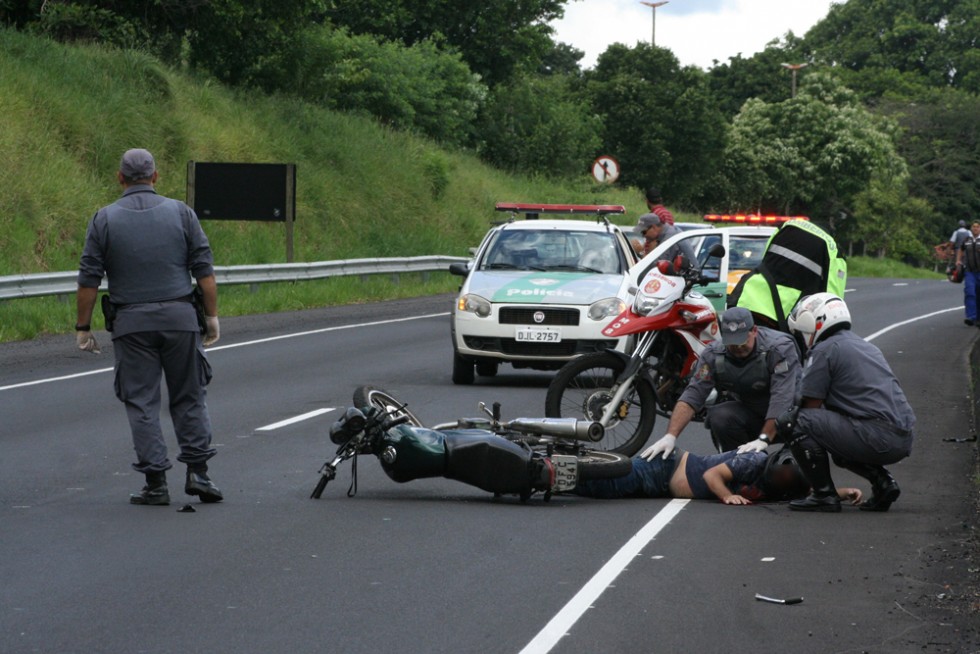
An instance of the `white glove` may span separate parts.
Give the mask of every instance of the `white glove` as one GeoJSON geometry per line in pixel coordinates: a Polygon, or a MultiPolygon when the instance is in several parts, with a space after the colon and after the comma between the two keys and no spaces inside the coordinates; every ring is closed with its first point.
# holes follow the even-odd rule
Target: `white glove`
{"type": "Polygon", "coordinates": [[[660,454],[665,458],[669,456],[675,448],[676,440],[676,436],[671,434],[667,434],[659,440],[641,453],[640,457],[650,462],[660,454]]]}
{"type": "Polygon", "coordinates": [[[206,333],[203,339],[203,344],[205,347],[209,347],[218,341],[220,337],[219,321],[217,316],[205,316],[206,326],[206,333]]]}
{"type": "Polygon", "coordinates": [[[90,352],[94,354],[99,354],[101,351],[94,336],[91,331],[76,331],[76,341],[77,345],[80,350],[90,352]]]}
{"type": "Polygon", "coordinates": [[[760,452],[766,449],[769,444],[761,439],[756,439],[737,447],[737,453],[740,454],[754,452],[760,452]]]}

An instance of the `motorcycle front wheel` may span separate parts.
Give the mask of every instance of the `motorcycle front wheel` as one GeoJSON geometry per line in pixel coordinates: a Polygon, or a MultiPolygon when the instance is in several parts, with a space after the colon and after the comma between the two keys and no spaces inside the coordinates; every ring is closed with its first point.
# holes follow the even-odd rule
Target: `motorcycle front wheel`
{"type": "Polygon", "coordinates": [[[578,455],[578,480],[583,481],[619,478],[630,473],[632,469],[632,461],[628,456],[612,452],[600,451],[587,451],[578,455]]]}
{"type": "MultiPolygon", "coordinates": [[[[613,384],[625,368],[625,361],[613,354],[601,352],[581,356],[569,362],[560,369],[550,384],[547,392],[545,411],[547,417],[561,417],[582,418],[592,421],[599,421],[607,405],[614,395],[613,384]]],[[[650,436],[656,419],[656,394],[646,378],[637,377],[621,404],[614,413],[601,441],[589,446],[606,451],[631,456],[638,452],[650,436]]]]}
{"type": "Polygon", "coordinates": [[[370,386],[361,386],[355,389],[353,396],[353,403],[355,407],[362,409],[369,406],[374,407],[384,412],[389,412],[392,418],[403,416],[408,418],[408,424],[417,427],[424,427],[423,423],[407,407],[401,408],[404,403],[398,400],[386,391],[370,386]]]}

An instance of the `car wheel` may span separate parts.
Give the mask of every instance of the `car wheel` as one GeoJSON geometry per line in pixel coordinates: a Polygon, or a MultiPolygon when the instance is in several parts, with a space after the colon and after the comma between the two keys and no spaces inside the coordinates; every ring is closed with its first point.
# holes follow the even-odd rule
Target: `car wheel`
{"type": "Polygon", "coordinates": [[[476,364],[476,373],[482,377],[493,377],[497,375],[499,367],[499,362],[491,360],[479,360],[476,364]]]}
{"type": "Polygon", "coordinates": [[[473,383],[475,379],[475,374],[473,362],[459,355],[454,353],[452,379],[453,383],[457,385],[469,385],[473,383]]]}

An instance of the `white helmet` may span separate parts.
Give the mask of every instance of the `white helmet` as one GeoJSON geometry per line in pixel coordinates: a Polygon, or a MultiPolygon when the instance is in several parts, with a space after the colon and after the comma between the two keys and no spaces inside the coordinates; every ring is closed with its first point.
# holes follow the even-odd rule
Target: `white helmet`
{"type": "Polygon", "coordinates": [[[830,293],[817,293],[801,298],[788,318],[788,325],[790,330],[803,336],[807,348],[812,348],[822,335],[832,328],[842,325],[848,329],[851,325],[851,318],[849,310],[844,300],[830,293]]]}

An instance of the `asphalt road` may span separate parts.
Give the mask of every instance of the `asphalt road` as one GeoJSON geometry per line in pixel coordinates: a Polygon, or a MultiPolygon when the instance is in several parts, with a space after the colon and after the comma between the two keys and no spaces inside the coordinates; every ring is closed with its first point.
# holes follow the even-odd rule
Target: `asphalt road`
{"type": "MultiPolygon", "coordinates": [[[[520,652],[669,500],[598,501],[569,497],[519,504],[442,479],[395,485],[372,459],[360,460],[358,496],[348,499],[349,469],[344,469],[319,502],[308,499],[319,466],[332,450],[325,433],[337,411],[261,432],[263,428],[314,411],[347,406],[355,385],[368,383],[390,389],[429,424],[476,413],[477,401],[502,401],[506,416],[541,415],[549,375],[503,369],[499,377],[463,389],[450,383],[449,298],[441,297],[222,321],[223,339],[210,356],[215,371],[209,401],[219,451],[211,470],[228,500],[182,514],[182,469],[171,474],[172,507],[131,507],[126,499],[143,481],[129,466],[133,455],[123,410],[112,394],[110,343],[99,357],[75,351],[70,337],[0,346],[0,652],[520,652]]],[[[689,502],[575,620],[552,652],[980,652],[980,628],[960,582],[968,576],[965,550],[973,523],[970,478],[974,444],[943,443],[942,437],[970,435],[967,355],[980,330],[964,327],[959,312],[944,312],[875,336],[917,410],[919,429],[913,457],[894,468],[904,494],[888,514],[869,514],[850,508],[837,515],[794,514],[784,505],[729,507],[713,502],[689,502]],[[793,607],[756,602],[756,592],[778,597],[803,596],[793,607]]],[[[961,288],[940,282],[852,280],[849,298],[857,332],[865,337],[906,320],[959,305],[961,288]]],[[[691,427],[680,440],[687,450],[710,452],[707,432],[691,427]]],[[[843,471],[835,471],[838,484],[867,486],[843,471]]]]}

